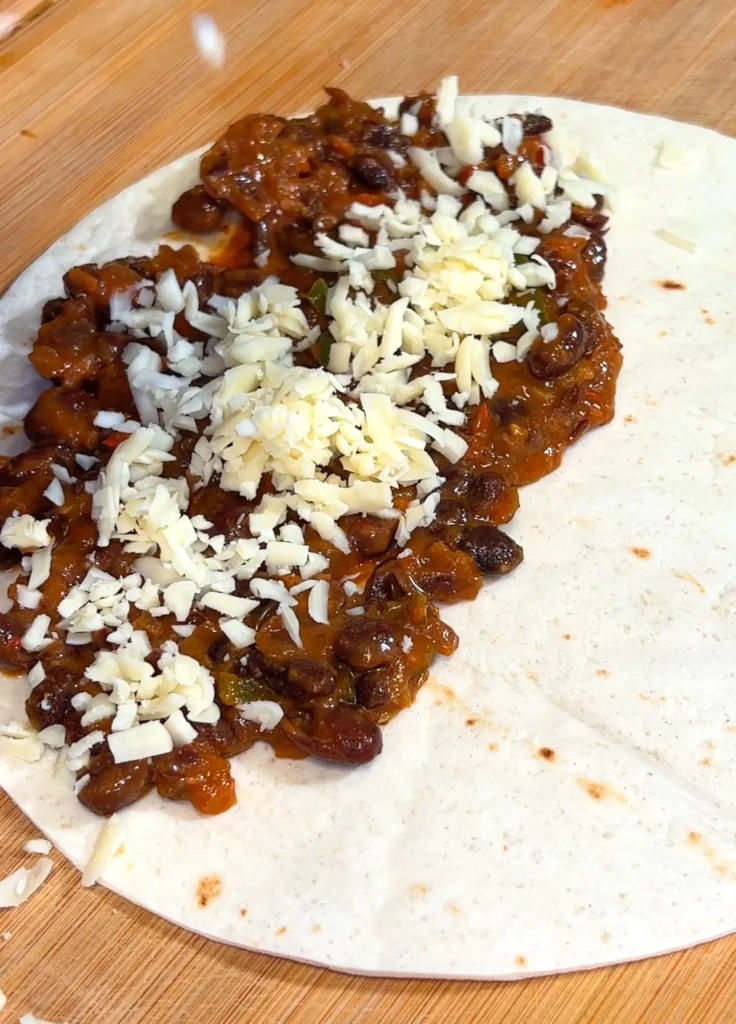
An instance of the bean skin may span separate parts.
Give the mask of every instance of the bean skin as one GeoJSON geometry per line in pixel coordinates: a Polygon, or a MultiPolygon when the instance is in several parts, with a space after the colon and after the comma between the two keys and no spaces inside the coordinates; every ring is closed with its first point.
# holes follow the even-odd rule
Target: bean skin
{"type": "Polygon", "coordinates": [[[517,567],[523,559],[523,552],[520,546],[508,535],[494,526],[484,525],[471,527],[465,530],[458,545],[462,550],[471,555],[478,566],[484,573],[493,576],[498,576],[507,574],[517,567]]]}
{"type": "Polygon", "coordinates": [[[527,366],[531,375],[540,380],[552,380],[558,378],[574,367],[586,353],[587,333],[581,320],[571,312],[564,312],[557,321],[558,335],[552,342],[546,342],[540,338],[534,343],[527,357],[527,366]]]}
{"type": "Polygon", "coordinates": [[[363,671],[375,668],[388,664],[395,655],[396,644],[391,629],[386,623],[373,620],[361,620],[350,624],[343,628],[335,640],[335,654],[356,669],[363,671]]]}
{"type": "Polygon", "coordinates": [[[448,499],[443,499],[437,507],[435,515],[435,521],[443,526],[452,526],[463,525],[467,522],[468,514],[464,507],[458,502],[448,499]]]}
{"type": "Polygon", "coordinates": [[[329,710],[317,709],[306,727],[299,720],[284,718],[281,725],[283,731],[297,748],[321,760],[348,765],[364,764],[374,759],[382,751],[382,735],[380,729],[361,709],[340,705],[329,710]]]}
{"type": "Polygon", "coordinates": [[[202,185],[198,185],[184,193],[177,199],[172,208],[172,220],[185,230],[197,233],[207,233],[217,230],[221,225],[224,213],[224,205],[211,197],[202,185]]]}
{"type": "Polygon", "coordinates": [[[475,478],[471,487],[469,498],[471,507],[475,508],[499,500],[505,490],[505,484],[502,478],[493,472],[485,472],[475,478]]]}
{"type": "Polygon", "coordinates": [[[310,698],[328,695],[334,691],[337,680],[336,674],[330,666],[309,658],[295,658],[289,664],[287,676],[288,688],[299,698],[310,698]]]}
{"type": "Polygon", "coordinates": [[[369,671],[357,679],[355,686],[356,698],[359,704],[369,709],[374,709],[385,705],[390,697],[390,667],[383,667],[369,671]]]}
{"type": "Polygon", "coordinates": [[[111,763],[90,772],[90,778],[79,793],[79,801],[95,814],[107,817],[140,799],[151,786],[151,768],[147,761],[142,760],[119,764],[111,763]]]}
{"type": "Polygon", "coordinates": [[[376,156],[366,155],[360,155],[355,158],[352,167],[353,174],[361,183],[371,189],[383,191],[393,188],[395,181],[393,171],[376,156]]]}
{"type": "Polygon", "coordinates": [[[583,257],[588,267],[590,277],[593,282],[600,283],[603,279],[607,256],[607,246],[605,240],[601,234],[593,232],[582,250],[583,257]]]}

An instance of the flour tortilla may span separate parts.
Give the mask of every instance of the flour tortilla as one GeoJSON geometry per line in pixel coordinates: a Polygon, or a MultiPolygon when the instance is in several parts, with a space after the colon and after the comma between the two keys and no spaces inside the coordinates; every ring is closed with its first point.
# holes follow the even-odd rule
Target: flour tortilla
{"type": "MultiPolygon", "coordinates": [[[[732,304],[736,227],[736,142],[703,129],[604,107],[541,98],[491,97],[493,112],[542,108],[601,160],[618,187],[606,279],[610,318],[625,347],[615,422],[576,444],[557,473],[525,490],[511,532],[525,547],[526,561],[510,578],[488,586],[477,601],[443,612],[462,640],[457,655],[438,664],[416,703],[385,728],[384,754],[364,769],[346,770],[312,761],[277,761],[263,744],[232,762],[240,801],[235,809],[213,820],[153,795],[123,813],[128,830],[124,848],[102,879],[111,890],[186,928],[227,943],[356,972],[389,975],[511,979],[639,958],[701,942],[736,929],[736,567],[733,510],[736,506],[736,343],[732,304]],[[693,167],[667,171],[654,165],[663,141],[675,141],[696,157],[693,167]],[[697,254],[680,250],[654,234],[663,228],[697,243],[697,254]],[[685,287],[663,290],[664,279],[685,287]]],[[[61,293],[61,273],[75,263],[148,250],[167,227],[171,201],[197,178],[197,157],[191,154],[129,189],[88,217],[22,275],[0,303],[3,368],[0,401],[13,421],[39,385],[24,357],[44,299],[61,293]]],[[[40,763],[0,761],[0,785],[75,865],[85,864],[101,825],[53,774],[49,756],[40,763]]],[[[23,716],[24,683],[0,684],[0,721],[23,716]]]]}

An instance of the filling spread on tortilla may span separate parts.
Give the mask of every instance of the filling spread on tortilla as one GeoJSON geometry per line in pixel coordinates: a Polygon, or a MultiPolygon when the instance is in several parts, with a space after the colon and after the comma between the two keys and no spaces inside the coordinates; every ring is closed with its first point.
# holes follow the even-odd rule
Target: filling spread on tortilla
{"type": "Polygon", "coordinates": [[[567,446],[612,417],[621,349],[602,313],[607,184],[585,154],[569,167],[558,154],[551,120],[539,113],[494,118],[457,101],[457,79],[449,78],[436,93],[404,99],[396,121],[334,89],[316,114],[295,120],[252,114],[232,126],[201,159],[201,181],[173,204],[173,220],[198,245],[162,246],[154,256],[68,270],[63,297],[48,302],[30,360],[49,383],[24,421],[30,449],[0,462],[0,535],[8,564],[21,563],[10,612],[0,616],[0,664],[30,679],[26,726],[5,737],[5,746],[31,760],[54,746],[74,776],[77,796],[90,810],[108,816],[156,787],[164,797],[189,800],[203,813],[223,812],[236,801],[228,758],[265,739],[279,756],[308,756],[353,766],[369,761],[382,751],[381,726],[412,701],[437,655],[451,655],[459,640],[437,613],[438,604],[474,599],[485,577],[504,577],[522,562],[522,549],[503,529],[518,508],[518,488],[556,469],[567,446]]]}

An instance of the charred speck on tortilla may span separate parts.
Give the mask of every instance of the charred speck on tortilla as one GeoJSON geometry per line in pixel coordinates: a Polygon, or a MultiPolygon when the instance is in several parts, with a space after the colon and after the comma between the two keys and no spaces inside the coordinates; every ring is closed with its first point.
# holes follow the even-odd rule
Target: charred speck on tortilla
{"type": "Polygon", "coordinates": [[[64,296],[47,304],[30,360],[50,383],[24,421],[31,448],[0,464],[0,536],[10,564],[21,562],[12,611],[0,617],[0,662],[33,684],[26,711],[40,743],[63,747],[83,804],[108,816],[152,789],[212,815],[236,802],[228,759],[264,739],[280,755],[360,765],[381,753],[383,724],[411,703],[437,654],[452,655],[459,638],[440,618],[437,605],[476,598],[484,579],[510,574],[522,560],[522,550],[504,530],[518,507],[518,488],[556,469],[567,446],[612,417],[620,347],[604,317],[605,187],[562,165],[548,140],[553,123],[540,113],[490,121],[458,112],[456,80],[446,79],[436,95],[406,98],[396,121],[334,89],[314,115],[299,120],[252,114],[233,125],[201,159],[201,183],[175,201],[173,221],[192,234],[219,232],[224,243],[205,260],[194,245],[67,272],[64,296]]]}

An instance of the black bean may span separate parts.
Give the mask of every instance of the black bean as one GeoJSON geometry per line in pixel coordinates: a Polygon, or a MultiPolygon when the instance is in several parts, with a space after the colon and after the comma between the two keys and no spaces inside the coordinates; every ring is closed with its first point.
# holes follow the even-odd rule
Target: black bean
{"type": "Polygon", "coordinates": [[[498,474],[491,472],[485,472],[474,478],[469,497],[471,507],[475,508],[499,500],[505,491],[505,484],[503,480],[498,474]]]}
{"type": "Polygon", "coordinates": [[[445,483],[442,488],[442,492],[443,496],[456,498],[465,495],[471,486],[473,479],[471,472],[463,467],[457,466],[449,466],[445,472],[445,483]]]}
{"type": "Polygon", "coordinates": [[[599,233],[593,232],[583,248],[582,253],[584,259],[588,265],[590,277],[593,282],[598,283],[602,281],[604,274],[607,255],[607,247],[604,238],[599,233]]]}
{"type": "Polygon", "coordinates": [[[592,231],[602,231],[606,226],[608,222],[608,216],[604,214],[598,209],[590,209],[576,206],[572,206],[571,221],[585,227],[592,231]]]}
{"type": "Polygon", "coordinates": [[[444,499],[438,504],[435,515],[435,521],[441,525],[451,526],[452,525],[463,525],[467,522],[468,514],[465,508],[458,502],[448,499],[444,499]]]}
{"type": "Polygon", "coordinates": [[[294,658],[289,665],[287,676],[289,689],[299,697],[309,698],[329,695],[334,691],[336,684],[336,674],[330,666],[309,658],[294,658]]]}
{"type": "Polygon", "coordinates": [[[434,571],[430,570],[422,573],[417,582],[423,592],[436,601],[451,602],[457,600],[464,585],[464,581],[461,575],[448,572],[434,571]]]}
{"type": "Polygon", "coordinates": [[[328,710],[317,709],[307,724],[298,719],[284,718],[281,724],[282,730],[296,747],[322,760],[350,765],[363,764],[375,758],[382,751],[382,736],[380,728],[360,709],[341,705],[328,710]]]}
{"type": "Polygon", "coordinates": [[[373,124],[363,128],[362,135],[362,140],[366,146],[382,149],[389,149],[400,152],[405,151],[410,141],[396,128],[390,125],[380,124],[373,124]]]}
{"type": "Polygon", "coordinates": [[[203,185],[198,185],[183,194],[174,202],[172,209],[172,219],[183,229],[197,233],[205,233],[217,230],[220,226],[224,215],[224,204],[213,198],[207,193],[203,185]]]}
{"type": "Polygon", "coordinates": [[[346,517],[341,520],[341,526],[345,531],[352,545],[365,555],[379,555],[385,553],[391,545],[397,528],[397,521],[368,515],[364,516],[356,515],[346,517]]]}
{"type": "Polygon", "coordinates": [[[366,589],[366,601],[401,601],[405,595],[404,590],[398,581],[394,573],[387,571],[382,572],[376,571],[370,580],[366,589]]]}
{"type": "Polygon", "coordinates": [[[501,397],[493,400],[491,407],[493,413],[501,427],[506,427],[510,425],[514,419],[524,417],[527,413],[527,404],[523,399],[517,398],[507,398],[501,397]]]}
{"type": "Polygon", "coordinates": [[[23,648],[20,641],[25,630],[22,624],[18,623],[9,615],[5,613],[0,613],[0,667],[11,670],[18,670],[27,668],[36,657],[23,648]]]}
{"type": "Polygon", "coordinates": [[[523,558],[523,550],[514,540],[501,530],[491,525],[482,525],[467,528],[463,533],[458,546],[472,557],[483,573],[495,576],[504,575],[510,572],[520,564],[523,558]]]}
{"type": "Polygon", "coordinates": [[[531,375],[540,380],[552,380],[563,375],[579,362],[586,350],[587,336],[585,328],[581,320],[571,312],[564,312],[557,321],[558,334],[552,342],[546,342],[540,338],[535,342],[527,357],[527,366],[531,375]]]}
{"type": "Polygon", "coordinates": [[[51,464],[57,463],[74,472],[79,472],[73,469],[76,465],[72,454],[67,448],[58,446],[52,443],[36,444],[31,448],[8,459],[0,472],[0,486],[16,486],[32,478],[44,473],[51,473],[51,464]]]}
{"type": "Polygon", "coordinates": [[[575,316],[583,325],[586,335],[586,341],[584,354],[589,356],[605,338],[606,332],[606,323],[598,310],[588,301],[581,299],[573,299],[568,303],[567,312],[575,316]]]}
{"type": "Polygon", "coordinates": [[[396,647],[391,628],[384,622],[373,620],[360,620],[345,626],[338,635],[335,641],[335,654],[358,670],[368,670],[388,664],[394,656],[396,647]]]}
{"type": "Polygon", "coordinates": [[[95,773],[90,773],[90,777],[79,793],[79,801],[92,812],[102,816],[109,816],[139,799],[151,785],[151,767],[147,761],[142,760],[118,764],[108,764],[95,773]]]}
{"type": "Polygon", "coordinates": [[[42,310],[42,323],[47,323],[55,319],[62,311],[64,305],[67,300],[64,298],[48,299],[42,310]]]}
{"type": "Polygon", "coordinates": [[[227,636],[223,634],[208,646],[208,657],[214,665],[219,665],[226,661],[230,651],[230,642],[227,636]]]}
{"type": "Polygon", "coordinates": [[[233,725],[232,716],[225,716],[230,709],[223,706],[220,719],[215,723],[204,723],[196,725],[198,736],[194,742],[199,749],[205,749],[224,757],[230,757],[240,752],[235,740],[235,731],[233,725]]]}
{"type": "Polygon", "coordinates": [[[522,122],[525,137],[538,136],[550,132],[553,127],[553,123],[551,119],[545,115],[538,113],[527,113],[522,116],[522,122]]]}
{"type": "Polygon", "coordinates": [[[274,670],[269,667],[263,655],[256,648],[251,648],[247,653],[240,661],[240,670],[239,674],[258,681],[263,680],[274,674],[274,670]]]}
{"type": "Polygon", "coordinates": [[[369,709],[373,709],[385,705],[390,697],[390,671],[385,666],[368,672],[360,676],[356,681],[355,688],[356,698],[359,704],[369,709]]]}
{"type": "Polygon", "coordinates": [[[81,690],[89,692],[101,692],[97,684],[85,679],[80,679],[78,675],[65,669],[48,667],[43,681],[32,689],[26,701],[26,713],[33,728],[39,731],[51,725],[62,724],[66,715],[71,708],[72,697],[81,690]]]}
{"type": "Polygon", "coordinates": [[[395,180],[393,171],[382,162],[378,157],[360,154],[354,160],[352,166],[353,173],[361,183],[372,189],[384,191],[393,188],[395,180]]]}
{"type": "Polygon", "coordinates": [[[203,268],[202,270],[193,275],[190,279],[194,283],[197,290],[200,305],[205,305],[214,293],[215,289],[215,277],[214,272],[203,268]]]}

